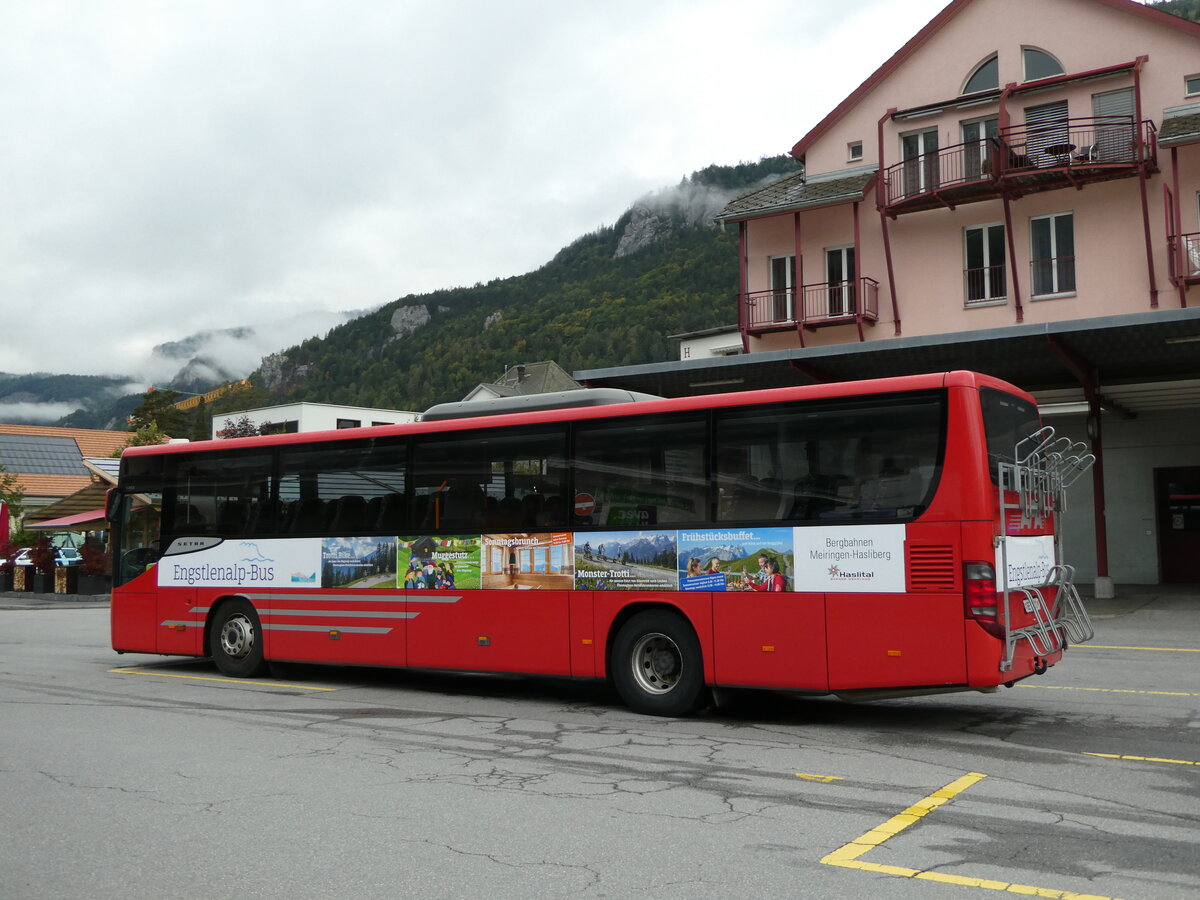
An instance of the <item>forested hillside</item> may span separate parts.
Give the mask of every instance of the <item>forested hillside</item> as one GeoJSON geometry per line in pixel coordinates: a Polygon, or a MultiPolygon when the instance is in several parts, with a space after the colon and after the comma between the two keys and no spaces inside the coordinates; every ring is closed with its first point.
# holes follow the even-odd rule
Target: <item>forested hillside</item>
{"type": "Polygon", "coordinates": [[[717,229],[711,220],[729,198],[767,180],[795,171],[797,164],[786,155],[731,167],[713,166],[685,178],[679,186],[640,201],[615,223],[576,240],[534,273],[473,286],[406,297],[268,359],[253,378],[276,402],[303,400],[365,406],[422,409],[434,403],[459,399],[478,383],[495,380],[508,365],[552,359],[568,371],[668,359],[673,351],[667,335],[736,321],[737,231],[717,229]]]}
{"type": "Polygon", "coordinates": [[[1162,2],[1154,2],[1147,4],[1165,12],[1200,23],[1200,0],[1162,0],[1162,2]]]}

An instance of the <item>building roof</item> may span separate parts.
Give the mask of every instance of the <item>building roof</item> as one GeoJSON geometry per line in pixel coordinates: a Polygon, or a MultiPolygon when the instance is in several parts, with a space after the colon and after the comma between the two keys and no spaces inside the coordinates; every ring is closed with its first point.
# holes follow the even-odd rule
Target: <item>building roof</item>
{"type": "Polygon", "coordinates": [[[0,424],[0,463],[9,474],[15,476],[18,485],[27,497],[64,497],[91,483],[92,478],[82,461],[84,457],[107,457],[126,445],[131,436],[130,432],[39,426],[0,424]]]}
{"type": "MultiPolygon", "coordinates": [[[[993,375],[1031,392],[1078,388],[1072,365],[1094,371],[1103,392],[1116,385],[1161,385],[1174,393],[1176,406],[1200,407],[1200,306],[1049,323],[1024,324],[972,331],[760,352],[724,357],[709,357],[575,372],[575,377],[590,387],[612,387],[666,396],[684,396],[805,384],[817,381],[846,381],[967,368],[993,375]]],[[[1126,404],[1135,412],[1153,399],[1146,388],[1141,399],[1126,404]]]]}
{"type": "Polygon", "coordinates": [[[101,480],[110,485],[116,485],[118,482],[120,459],[116,457],[109,457],[105,458],[89,458],[82,460],[84,467],[101,480]]]}
{"type": "Polygon", "coordinates": [[[792,210],[831,205],[861,200],[877,174],[872,166],[869,171],[849,170],[845,173],[834,173],[837,177],[806,177],[803,172],[788,176],[731,201],[717,217],[717,221],[735,221],[792,210]]]}
{"type": "Polygon", "coordinates": [[[114,452],[124,447],[132,436],[131,431],[119,431],[40,426],[0,424],[0,435],[16,435],[69,438],[75,441],[82,457],[109,457],[114,452]]]}
{"type": "Polygon", "coordinates": [[[1165,117],[1159,130],[1157,139],[1160,146],[1173,146],[1200,141],[1200,105],[1192,113],[1165,117]]]}
{"type": "Polygon", "coordinates": [[[34,527],[61,526],[62,530],[75,530],[68,526],[74,525],[76,529],[81,526],[103,521],[106,498],[110,485],[98,482],[94,482],[55,502],[28,513],[23,523],[25,527],[34,527]]]}
{"type": "Polygon", "coordinates": [[[34,475],[18,473],[10,473],[16,475],[16,481],[27,499],[38,497],[64,497],[91,483],[91,478],[86,475],[73,476],[69,475],[34,475]]]}
{"type": "Polygon", "coordinates": [[[581,387],[566,371],[552,360],[510,366],[494,383],[477,385],[464,397],[465,401],[495,397],[508,397],[556,392],[577,389],[581,387]]]}
{"type": "MultiPolygon", "coordinates": [[[[861,100],[918,50],[962,9],[974,0],[952,0],[949,4],[944,8],[894,54],[877,69],[793,146],[791,154],[799,160],[812,145],[861,100]]],[[[1155,23],[1179,29],[1200,38],[1200,24],[1130,0],[1090,0],[1092,2],[1135,15],[1155,23]]]]}

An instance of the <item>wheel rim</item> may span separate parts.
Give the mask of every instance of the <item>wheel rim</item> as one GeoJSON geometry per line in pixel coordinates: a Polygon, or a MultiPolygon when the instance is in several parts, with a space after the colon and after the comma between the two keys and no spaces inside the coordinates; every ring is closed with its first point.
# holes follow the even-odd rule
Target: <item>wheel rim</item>
{"type": "Polygon", "coordinates": [[[665,694],[672,690],[678,683],[683,671],[683,657],[678,645],[669,637],[659,632],[642,636],[635,644],[631,656],[631,664],[633,677],[640,688],[648,693],[655,694],[665,694]]]}
{"type": "Polygon", "coordinates": [[[247,657],[253,650],[255,642],[255,633],[253,623],[244,614],[234,614],[222,626],[219,638],[223,653],[229,658],[240,659],[247,657]]]}

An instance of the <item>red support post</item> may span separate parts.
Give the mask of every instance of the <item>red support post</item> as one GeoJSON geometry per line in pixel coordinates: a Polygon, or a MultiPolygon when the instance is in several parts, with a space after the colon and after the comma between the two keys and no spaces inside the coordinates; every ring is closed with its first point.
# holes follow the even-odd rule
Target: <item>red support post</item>
{"type": "Polygon", "coordinates": [[[1015,250],[1015,240],[1013,232],[1010,199],[1009,195],[1006,191],[1003,195],[1003,202],[1006,232],[1010,261],[1009,268],[1011,272],[1016,320],[1019,323],[1023,321],[1023,310],[1015,250]]]}
{"type": "Polygon", "coordinates": [[[1171,162],[1175,201],[1174,210],[1173,230],[1176,238],[1176,251],[1175,270],[1178,277],[1177,285],[1179,293],[1181,308],[1187,308],[1187,285],[1184,276],[1184,252],[1182,244],[1182,226],[1180,186],[1177,147],[1173,146],[1171,150],[1171,162]]]}
{"type": "Polygon", "coordinates": [[[748,324],[746,320],[746,309],[748,288],[747,279],[747,247],[748,241],[747,222],[743,220],[739,224],[739,282],[738,305],[738,325],[743,347],[743,353],[749,354],[749,345],[748,324]]]}
{"type": "Polygon", "coordinates": [[[797,336],[801,347],[805,346],[803,331],[803,324],[806,312],[803,288],[804,280],[801,247],[801,231],[800,214],[798,210],[793,213],[794,244],[793,289],[794,316],[796,321],[797,336]]]}

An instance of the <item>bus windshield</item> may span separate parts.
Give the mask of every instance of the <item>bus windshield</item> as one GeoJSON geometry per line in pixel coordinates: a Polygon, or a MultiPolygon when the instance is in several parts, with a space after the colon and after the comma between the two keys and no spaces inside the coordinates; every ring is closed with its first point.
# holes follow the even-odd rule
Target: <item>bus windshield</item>
{"type": "Polygon", "coordinates": [[[980,395],[986,438],[990,477],[993,484],[998,484],[998,467],[1000,463],[1013,463],[1017,444],[1036,433],[1041,427],[1038,411],[1033,404],[1014,395],[990,388],[981,388],[980,395]]]}

